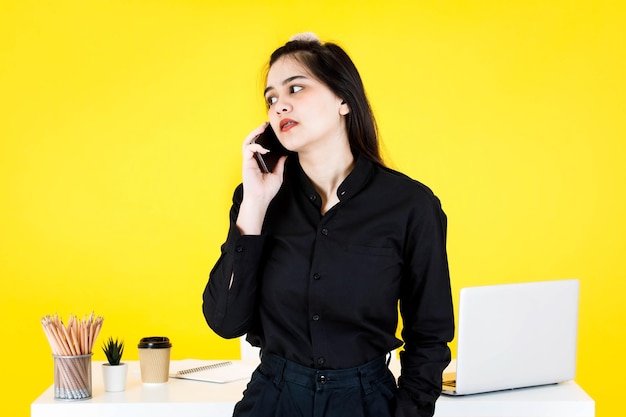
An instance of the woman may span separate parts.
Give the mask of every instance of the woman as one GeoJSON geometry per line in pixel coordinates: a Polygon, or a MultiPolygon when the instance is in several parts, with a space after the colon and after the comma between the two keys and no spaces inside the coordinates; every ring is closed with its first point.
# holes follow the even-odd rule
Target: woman
{"type": "Polygon", "coordinates": [[[243,182],[234,192],[229,231],[220,258],[211,272],[203,297],[203,311],[208,324],[220,336],[231,339],[246,334],[250,343],[261,348],[261,362],[233,414],[238,417],[277,416],[432,416],[441,388],[441,373],[451,358],[448,344],[454,333],[453,313],[446,250],[446,218],[436,196],[424,185],[384,166],[379,151],[375,122],[357,69],[342,48],[309,35],[296,37],[275,51],[270,58],[265,94],[269,123],[290,155],[281,158],[272,173],[261,173],[253,154],[268,152],[253,140],[266,128],[265,124],[250,133],[243,143],[243,182]],[[387,366],[387,353],[403,345],[402,374],[397,383],[387,366]],[[398,320],[398,300],[403,321],[402,341],[395,337],[398,320]]]}

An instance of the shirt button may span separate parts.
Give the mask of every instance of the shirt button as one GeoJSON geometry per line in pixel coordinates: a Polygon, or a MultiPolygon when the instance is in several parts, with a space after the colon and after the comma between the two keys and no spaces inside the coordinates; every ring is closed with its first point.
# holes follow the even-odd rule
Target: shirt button
{"type": "Polygon", "coordinates": [[[315,280],[319,280],[321,277],[322,276],[318,273],[314,273],[316,274],[313,274],[313,279],[315,280]]]}
{"type": "Polygon", "coordinates": [[[237,245],[235,249],[236,251],[236,252],[240,253],[243,252],[243,247],[241,245],[237,245]]]}
{"type": "Polygon", "coordinates": [[[321,230],[321,234],[325,236],[328,236],[328,229],[325,228],[321,230]]]}
{"type": "Polygon", "coordinates": [[[311,201],[316,201],[317,197],[316,195],[310,195],[310,197],[309,197],[311,201]]]}
{"type": "Polygon", "coordinates": [[[320,315],[316,314],[315,313],[312,317],[312,320],[317,321],[321,320],[320,319],[320,315]]]}
{"type": "Polygon", "coordinates": [[[319,357],[317,360],[317,364],[319,365],[323,365],[325,362],[325,358],[323,357],[319,357]]]}

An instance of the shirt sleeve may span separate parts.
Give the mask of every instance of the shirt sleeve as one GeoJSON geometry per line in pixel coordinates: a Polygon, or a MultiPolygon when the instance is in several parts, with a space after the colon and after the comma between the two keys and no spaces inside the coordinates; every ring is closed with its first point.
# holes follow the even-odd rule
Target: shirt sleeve
{"type": "Polygon", "coordinates": [[[403,321],[402,337],[405,344],[401,356],[402,370],[398,382],[395,417],[410,416],[431,417],[434,413],[435,403],[441,392],[443,371],[450,361],[450,350],[447,344],[454,338],[454,318],[446,246],[447,219],[438,199],[430,193],[428,202],[416,208],[408,226],[408,233],[405,257],[406,269],[401,289],[400,310],[403,321]]]}
{"type": "Polygon", "coordinates": [[[210,273],[208,282],[203,293],[203,313],[210,328],[223,338],[235,338],[247,333],[254,320],[257,298],[257,275],[265,241],[264,236],[250,235],[241,235],[236,225],[239,209],[243,196],[243,189],[241,185],[234,191],[233,204],[230,211],[230,223],[228,235],[226,241],[221,247],[221,255],[210,273]]]}

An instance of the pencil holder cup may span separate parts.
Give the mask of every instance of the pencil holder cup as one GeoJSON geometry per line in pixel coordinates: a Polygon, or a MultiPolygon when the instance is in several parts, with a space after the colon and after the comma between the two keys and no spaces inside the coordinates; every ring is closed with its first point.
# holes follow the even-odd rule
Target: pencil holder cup
{"type": "Polygon", "coordinates": [[[54,398],[58,400],[82,400],[92,398],[92,373],[91,362],[92,354],[68,356],[53,355],[54,361],[54,398]]]}

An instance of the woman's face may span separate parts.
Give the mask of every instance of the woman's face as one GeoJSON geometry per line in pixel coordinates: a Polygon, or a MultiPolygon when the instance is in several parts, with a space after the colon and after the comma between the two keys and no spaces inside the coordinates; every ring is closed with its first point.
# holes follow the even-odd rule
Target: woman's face
{"type": "Polygon", "coordinates": [[[268,117],[271,125],[283,145],[288,149],[302,154],[310,151],[323,149],[340,141],[347,141],[347,136],[344,116],[349,112],[347,105],[342,103],[342,99],[338,97],[323,83],[314,77],[306,67],[290,56],[284,56],[276,61],[270,68],[267,78],[267,86],[265,92],[265,98],[268,105],[268,117]]]}

